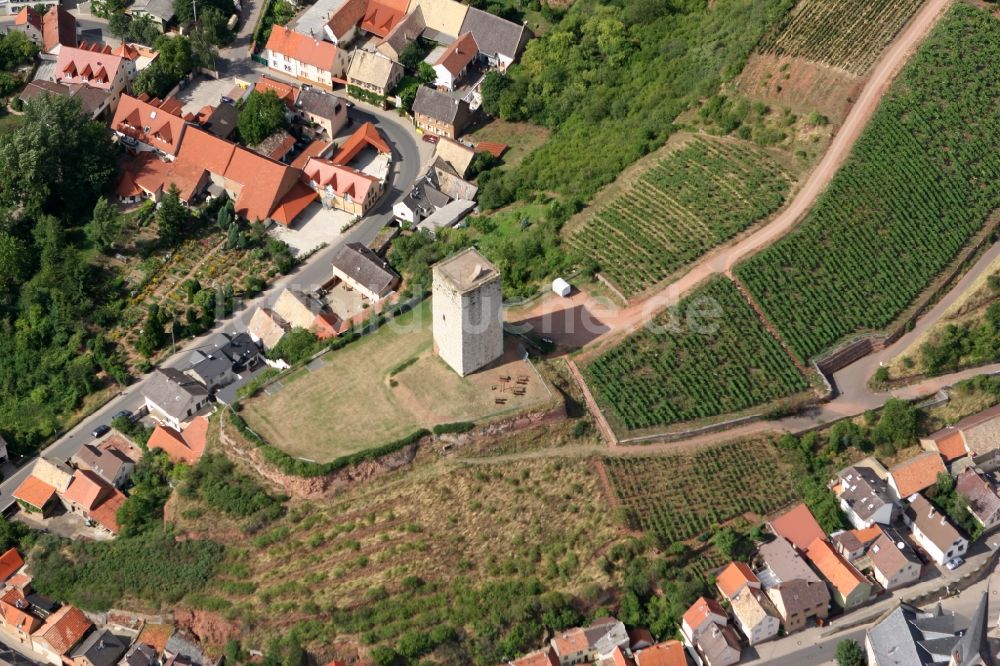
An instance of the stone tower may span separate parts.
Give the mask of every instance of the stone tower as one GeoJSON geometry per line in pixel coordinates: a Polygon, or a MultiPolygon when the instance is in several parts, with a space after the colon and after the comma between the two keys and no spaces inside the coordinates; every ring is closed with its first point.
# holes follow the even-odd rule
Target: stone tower
{"type": "Polygon", "coordinates": [[[465,376],[497,360],[503,353],[502,302],[500,275],[499,270],[472,247],[434,264],[432,300],[433,334],[435,348],[440,357],[460,375],[465,376]]]}

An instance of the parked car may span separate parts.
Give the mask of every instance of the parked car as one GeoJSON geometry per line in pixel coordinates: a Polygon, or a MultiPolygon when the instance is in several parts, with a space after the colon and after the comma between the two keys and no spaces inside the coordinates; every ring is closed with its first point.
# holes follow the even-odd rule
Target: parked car
{"type": "Polygon", "coordinates": [[[222,103],[232,105],[236,104],[235,103],[233,99],[227,96],[224,95],[220,97],[221,104],[222,103]]]}
{"type": "Polygon", "coordinates": [[[97,438],[101,437],[111,431],[111,427],[105,424],[101,424],[94,429],[91,433],[92,437],[97,438]]]}
{"type": "Polygon", "coordinates": [[[134,415],[130,410],[121,410],[117,412],[112,416],[112,421],[117,419],[124,418],[132,420],[134,415]]]}
{"type": "Polygon", "coordinates": [[[438,136],[431,134],[427,134],[425,133],[422,138],[426,143],[436,144],[439,140],[438,136]]]}
{"type": "Polygon", "coordinates": [[[945,565],[948,570],[954,570],[961,566],[964,562],[964,558],[957,556],[947,561],[945,565]]]}

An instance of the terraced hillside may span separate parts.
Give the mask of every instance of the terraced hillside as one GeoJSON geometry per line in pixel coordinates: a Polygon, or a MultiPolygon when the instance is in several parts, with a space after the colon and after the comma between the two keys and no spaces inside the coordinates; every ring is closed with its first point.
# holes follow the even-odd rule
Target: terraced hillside
{"type": "Polygon", "coordinates": [[[764,327],[732,282],[723,278],[716,278],[683,300],[677,307],[660,315],[647,327],[627,338],[585,367],[584,374],[597,399],[608,408],[610,421],[620,429],[635,430],[714,416],[750,408],[807,389],[807,383],[777,341],[764,327]]]}
{"type": "Polygon", "coordinates": [[[1000,203],[1000,106],[996,102],[1000,97],[1000,22],[986,11],[959,3],[942,20],[893,85],[848,160],[803,222],[789,235],[737,267],[736,271],[801,360],[813,357],[851,333],[886,327],[952,262],[1000,203]]]}
{"type": "Polygon", "coordinates": [[[634,295],[659,282],[715,246],[737,234],[780,207],[793,179],[766,151],[741,140],[698,137],[691,139],[642,174],[606,205],[602,206],[573,233],[571,243],[578,250],[598,263],[603,274],[610,279],[627,295],[634,295]]]}
{"type": "Polygon", "coordinates": [[[783,23],[763,40],[757,49],[762,53],[780,56],[790,56],[818,62],[840,68],[856,75],[862,75],[872,66],[885,46],[895,37],[922,3],[922,0],[801,0],[783,23]]]}

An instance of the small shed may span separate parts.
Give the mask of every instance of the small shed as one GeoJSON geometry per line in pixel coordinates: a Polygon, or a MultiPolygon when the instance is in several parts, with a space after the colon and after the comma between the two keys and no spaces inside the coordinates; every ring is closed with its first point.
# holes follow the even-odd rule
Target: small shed
{"type": "Polygon", "coordinates": [[[552,291],[562,297],[567,297],[571,294],[572,288],[570,284],[565,280],[560,277],[554,280],[552,284],[552,291]]]}

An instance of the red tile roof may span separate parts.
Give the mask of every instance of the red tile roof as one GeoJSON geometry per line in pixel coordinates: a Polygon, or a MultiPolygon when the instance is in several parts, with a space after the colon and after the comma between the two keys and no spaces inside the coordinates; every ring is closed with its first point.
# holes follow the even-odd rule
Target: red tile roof
{"type": "Polygon", "coordinates": [[[728,616],[718,601],[710,598],[700,597],[684,614],[682,620],[693,630],[697,630],[712,615],[718,615],[724,618],[728,616]]]}
{"type": "Polygon", "coordinates": [[[112,494],[109,496],[93,509],[88,512],[89,517],[112,533],[117,534],[119,530],[119,526],[117,520],[117,515],[118,511],[124,503],[126,498],[125,495],[116,489],[112,489],[112,494]]]}
{"type": "Polygon", "coordinates": [[[16,548],[10,548],[0,556],[0,582],[7,580],[23,566],[24,562],[16,548]]]}
{"type": "Polygon", "coordinates": [[[75,17],[59,5],[50,8],[42,18],[43,28],[43,51],[49,51],[58,45],[73,47],[77,46],[77,25],[75,17]]]}
{"type": "Polygon", "coordinates": [[[317,158],[311,158],[307,163],[303,172],[306,178],[315,183],[321,188],[330,188],[338,195],[343,197],[350,196],[353,201],[364,202],[371,188],[378,186],[378,181],[374,178],[352,168],[317,158]]]}
{"type": "Polygon", "coordinates": [[[895,486],[900,498],[906,498],[931,486],[936,483],[938,474],[948,473],[940,456],[937,452],[926,452],[894,466],[889,470],[889,477],[895,486]]]}
{"type": "Polygon", "coordinates": [[[295,102],[301,89],[285,83],[265,76],[261,76],[257,81],[254,88],[256,92],[263,94],[269,91],[273,91],[277,96],[281,100],[290,108],[294,108],[295,102]]]}
{"type": "Polygon", "coordinates": [[[679,641],[675,640],[670,640],[656,644],[639,652],[636,657],[637,666],[687,666],[685,651],[683,644],[679,641]]]}
{"type": "Polygon", "coordinates": [[[11,626],[27,634],[31,634],[42,624],[42,620],[28,612],[29,605],[22,590],[15,588],[10,588],[0,598],[0,616],[6,625],[11,626]]]}
{"type": "Polygon", "coordinates": [[[336,59],[337,47],[332,43],[315,39],[311,36],[296,32],[281,26],[274,25],[265,48],[300,62],[312,65],[321,70],[329,72],[333,70],[336,59]]]}
{"type": "Polygon", "coordinates": [[[22,501],[36,508],[41,509],[52,499],[56,492],[54,487],[42,481],[33,475],[29,475],[13,493],[14,498],[22,501]]]}
{"type": "Polygon", "coordinates": [[[116,112],[111,124],[112,129],[151,146],[169,155],[176,155],[186,127],[184,120],[176,113],[171,113],[180,105],[156,100],[145,102],[131,96],[122,94],[116,112]]]}
{"type": "Polygon", "coordinates": [[[951,462],[968,454],[964,437],[961,431],[954,431],[937,442],[937,447],[939,452],[946,462],[951,462]]]}
{"type": "Polygon", "coordinates": [[[236,149],[235,145],[197,127],[188,127],[178,153],[178,159],[200,167],[212,173],[220,176],[224,175],[231,159],[236,149]]]}
{"type": "Polygon", "coordinates": [[[838,553],[833,548],[824,538],[817,538],[809,547],[806,554],[809,559],[817,569],[845,599],[859,586],[867,582],[864,576],[838,553]]]}
{"type": "Polygon", "coordinates": [[[78,469],[74,473],[67,489],[62,495],[65,500],[82,507],[85,511],[89,512],[93,509],[110,494],[113,489],[98,476],[91,471],[78,469]]]}
{"type": "Polygon", "coordinates": [[[535,652],[524,656],[511,662],[512,666],[560,666],[560,663],[551,647],[544,650],[535,652]]]}
{"type": "Polygon", "coordinates": [[[488,152],[499,160],[509,147],[507,144],[483,141],[475,144],[475,152],[488,152]]]}
{"type": "Polygon", "coordinates": [[[15,25],[19,26],[29,24],[36,28],[37,30],[42,31],[43,27],[41,15],[33,8],[25,5],[20,11],[15,18],[15,25]]]}
{"type": "Polygon", "coordinates": [[[805,504],[799,503],[788,511],[770,521],[771,529],[777,534],[784,537],[801,551],[805,552],[816,538],[825,538],[826,534],[816,520],[812,513],[805,504]]]}
{"type": "Polygon", "coordinates": [[[405,15],[406,11],[406,5],[401,6],[394,6],[387,2],[373,1],[369,2],[361,24],[362,29],[384,39],[392,31],[405,15]]]}
{"type": "Polygon", "coordinates": [[[175,462],[195,463],[202,455],[207,442],[208,420],[201,416],[196,416],[181,432],[169,426],[162,424],[157,425],[149,439],[147,446],[151,449],[161,449],[175,462]]]}
{"type": "Polygon", "coordinates": [[[349,164],[361,151],[365,146],[369,146],[381,153],[391,153],[391,148],[373,123],[365,122],[345,140],[336,154],[329,160],[336,164],[349,164]]]}
{"type": "Polygon", "coordinates": [[[65,83],[84,83],[88,86],[104,90],[110,90],[113,82],[122,65],[122,57],[88,49],[85,44],[78,47],[62,46],[57,57],[55,73],[56,82],[65,83]]]}
{"type": "Polygon", "coordinates": [[[45,624],[35,635],[36,640],[42,640],[48,644],[55,653],[61,656],[66,655],[89,631],[94,626],[81,611],[69,605],[65,605],[48,618],[45,624]]]}
{"type": "Polygon", "coordinates": [[[435,64],[444,66],[453,76],[458,76],[467,65],[475,58],[478,53],[478,46],[474,37],[470,31],[457,38],[443,53],[435,64]]]}
{"type": "Polygon", "coordinates": [[[225,178],[241,184],[242,188],[234,203],[235,211],[249,221],[266,220],[278,204],[298,180],[298,172],[287,165],[278,163],[238,146],[225,173],[225,178]]]}
{"type": "Polygon", "coordinates": [[[367,0],[346,0],[332,15],[328,21],[326,26],[338,40],[342,39],[348,33],[360,23],[366,12],[367,0]]]}
{"type": "Polygon", "coordinates": [[[731,599],[745,586],[752,583],[759,585],[760,581],[748,565],[742,562],[732,562],[716,577],[716,585],[725,597],[731,599]]]}
{"type": "Polygon", "coordinates": [[[321,157],[332,144],[321,139],[317,139],[310,143],[296,158],[290,165],[294,168],[303,168],[310,157],[321,157]]]}
{"type": "Polygon", "coordinates": [[[582,652],[586,652],[589,648],[589,642],[585,633],[582,628],[577,627],[558,634],[552,640],[552,645],[559,656],[563,656],[582,652]]]}
{"type": "Polygon", "coordinates": [[[305,210],[318,196],[317,192],[304,183],[297,182],[285,196],[272,213],[272,218],[277,222],[286,226],[291,225],[295,218],[305,210]]]}

